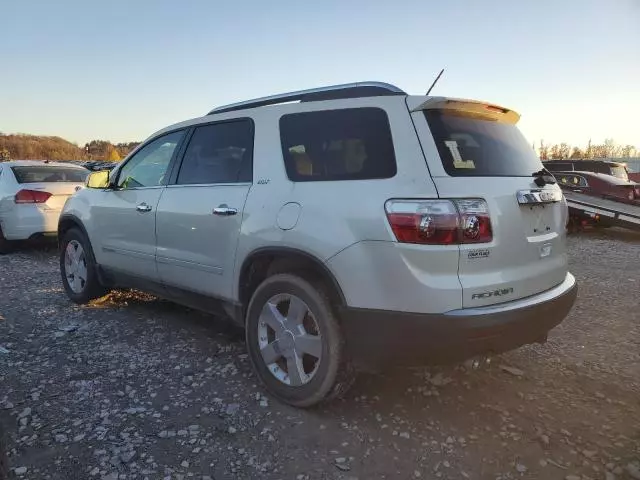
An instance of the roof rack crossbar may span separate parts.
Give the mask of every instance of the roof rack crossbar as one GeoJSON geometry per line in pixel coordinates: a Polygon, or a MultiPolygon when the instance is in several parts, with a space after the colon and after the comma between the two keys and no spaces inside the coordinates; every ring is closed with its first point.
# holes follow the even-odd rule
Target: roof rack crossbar
{"type": "Polygon", "coordinates": [[[406,95],[406,92],[395,86],[387,83],[368,81],[316,88],[274,95],[240,102],[222,106],[215,108],[207,113],[207,115],[215,114],[251,108],[297,101],[301,102],[363,97],[370,96],[379,96],[406,95]]]}

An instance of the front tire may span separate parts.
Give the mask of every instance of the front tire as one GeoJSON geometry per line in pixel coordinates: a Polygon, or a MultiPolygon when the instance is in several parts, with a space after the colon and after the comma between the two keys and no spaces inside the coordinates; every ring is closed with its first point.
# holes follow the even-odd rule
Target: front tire
{"type": "Polygon", "coordinates": [[[247,308],[246,327],[246,344],[255,372],[270,392],[280,400],[297,407],[309,407],[334,398],[344,393],[353,384],[354,374],[346,355],[344,340],[330,301],[321,284],[314,284],[294,274],[277,274],[266,279],[255,291],[247,308]]]}
{"type": "Polygon", "coordinates": [[[60,268],[63,285],[68,297],[77,304],[85,304],[94,299],[104,296],[109,291],[100,284],[97,272],[97,266],[91,245],[83,232],[73,227],[64,236],[60,245],[60,268]]]}

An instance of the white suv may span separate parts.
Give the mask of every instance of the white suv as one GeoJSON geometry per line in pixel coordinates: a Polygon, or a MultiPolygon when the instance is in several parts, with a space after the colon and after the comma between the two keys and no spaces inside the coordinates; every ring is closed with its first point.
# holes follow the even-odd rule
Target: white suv
{"type": "Polygon", "coordinates": [[[61,278],[72,301],[85,303],[114,287],[134,287],[192,307],[225,314],[246,328],[246,345],[257,375],[277,398],[297,406],[310,406],[345,391],[352,382],[355,364],[376,362],[454,361],[546,340],[547,332],[563,320],[576,299],[576,279],[566,270],[565,229],[568,213],[562,193],[516,127],[519,115],[509,109],[481,102],[437,97],[411,96],[389,84],[367,82],[289,93],[217,108],[202,117],[173,125],[152,135],[111,172],[93,172],[84,188],[67,201],[59,225],[61,278]]]}

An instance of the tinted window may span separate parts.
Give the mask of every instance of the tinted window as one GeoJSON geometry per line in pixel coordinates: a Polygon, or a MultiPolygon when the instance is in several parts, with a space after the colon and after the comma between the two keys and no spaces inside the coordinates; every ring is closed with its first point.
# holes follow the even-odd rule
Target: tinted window
{"type": "Polygon", "coordinates": [[[543,164],[546,169],[552,172],[572,171],[573,169],[573,164],[569,163],[560,162],[554,161],[549,161],[551,162],[546,162],[543,164]]]}
{"type": "Polygon", "coordinates": [[[439,152],[445,171],[451,176],[530,176],[542,168],[542,164],[532,148],[515,125],[488,120],[459,113],[439,110],[425,110],[425,115],[439,152]]]}
{"type": "Polygon", "coordinates": [[[563,185],[575,187],[587,187],[588,183],[584,177],[578,175],[568,174],[559,174],[555,176],[559,183],[563,185]]]}
{"type": "Polygon", "coordinates": [[[253,124],[249,119],[201,126],[196,128],[188,144],[178,176],[177,184],[206,184],[252,182],[253,124]]]}
{"type": "Polygon", "coordinates": [[[84,169],[53,166],[15,166],[12,170],[18,183],[22,184],[27,183],[57,183],[66,182],[83,183],[90,171],[84,169]]]}
{"type": "Polygon", "coordinates": [[[320,181],[376,179],[393,177],[396,173],[396,162],[388,118],[383,110],[375,108],[359,108],[284,115],[280,121],[280,132],[285,164],[288,177],[293,181],[320,181]]]}
{"type": "Polygon", "coordinates": [[[150,142],[133,155],[122,168],[118,175],[118,186],[126,189],[135,188],[159,186],[163,184],[169,164],[172,158],[176,148],[185,132],[183,131],[178,131],[160,137],[150,142]]]}

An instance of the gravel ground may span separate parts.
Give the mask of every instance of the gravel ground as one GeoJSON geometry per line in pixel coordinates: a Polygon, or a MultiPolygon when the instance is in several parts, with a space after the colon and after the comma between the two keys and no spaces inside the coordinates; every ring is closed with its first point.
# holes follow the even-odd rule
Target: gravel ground
{"type": "Polygon", "coordinates": [[[357,479],[410,478],[475,479],[640,479],[640,237],[613,231],[570,237],[571,269],[581,283],[578,302],[569,318],[551,333],[548,344],[525,347],[501,356],[475,370],[461,366],[409,369],[361,377],[346,398],[323,408],[305,411],[287,407],[268,397],[252,374],[240,331],[213,318],[136,292],[117,292],[87,307],[77,307],[67,300],[60,285],[56,251],[32,248],[0,258],[0,423],[4,426],[10,466],[16,478],[43,479],[357,479]]]}

